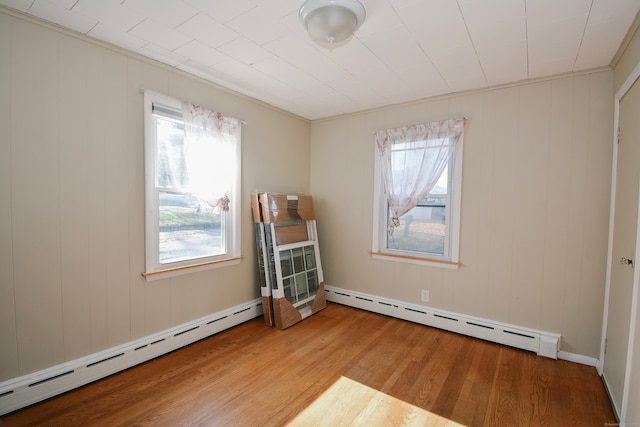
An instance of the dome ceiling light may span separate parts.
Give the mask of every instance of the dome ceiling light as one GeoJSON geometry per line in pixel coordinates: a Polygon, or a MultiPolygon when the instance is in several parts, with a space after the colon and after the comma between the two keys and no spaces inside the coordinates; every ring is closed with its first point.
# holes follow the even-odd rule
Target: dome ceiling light
{"type": "Polygon", "coordinates": [[[299,19],[310,35],[313,40],[331,44],[338,43],[347,40],[361,26],[365,19],[366,13],[364,6],[357,0],[306,0],[299,10],[299,19]]]}

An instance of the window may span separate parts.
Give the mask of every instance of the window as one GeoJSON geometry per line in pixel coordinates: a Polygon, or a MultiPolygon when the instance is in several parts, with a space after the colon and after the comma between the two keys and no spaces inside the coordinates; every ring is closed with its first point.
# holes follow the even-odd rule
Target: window
{"type": "Polygon", "coordinates": [[[185,103],[151,92],[145,92],[145,223],[146,279],[151,280],[240,262],[240,205],[239,201],[240,179],[240,121],[202,107],[185,103]]]}
{"type": "Polygon", "coordinates": [[[374,226],[372,255],[376,258],[454,268],[458,268],[459,256],[458,249],[459,239],[460,207],[464,118],[380,131],[375,133],[376,151],[374,205],[374,226]]]}

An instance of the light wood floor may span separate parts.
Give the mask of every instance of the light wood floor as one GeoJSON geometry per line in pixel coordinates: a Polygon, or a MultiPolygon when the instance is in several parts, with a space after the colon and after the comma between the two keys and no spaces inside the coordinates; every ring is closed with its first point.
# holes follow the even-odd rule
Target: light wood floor
{"type": "Polygon", "coordinates": [[[327,308],[283,332],[264,326],[261,319],[256,319],[172,353],[63,395],[4,416],[0,423],[4,427],[46,425],[73,426],[211,426],[354,425],[377,426],[415,425],[520,426],[602,426],[615,424],[615,420],[602,382],[594,368],[563,361],[555,361],[526,352],[335,304],[328,304],[327,308]]]}

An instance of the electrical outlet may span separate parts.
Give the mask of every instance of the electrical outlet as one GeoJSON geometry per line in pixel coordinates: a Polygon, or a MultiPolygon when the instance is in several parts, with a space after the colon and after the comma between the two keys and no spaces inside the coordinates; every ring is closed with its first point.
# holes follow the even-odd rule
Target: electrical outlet
{"type": "Polygon", "coordinates": [[[421,301],[425,302],[429,302],[429,291],[423,289],[421,292],[421,301]]]}

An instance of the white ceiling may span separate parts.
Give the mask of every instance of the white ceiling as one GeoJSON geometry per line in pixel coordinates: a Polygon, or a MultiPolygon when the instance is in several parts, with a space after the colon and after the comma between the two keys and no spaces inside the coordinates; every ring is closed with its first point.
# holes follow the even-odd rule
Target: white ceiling
{"type": "Polygon", "coordinates": [[[298,20],[297,12],[304,0],[0,0],[1,4],[154,59],[311,120],[440,95],[609,65],[640,8],[640,0],[361,0],[367,10],[367,19],[351,40],[330,50],[311,41],[298,20]]]}

